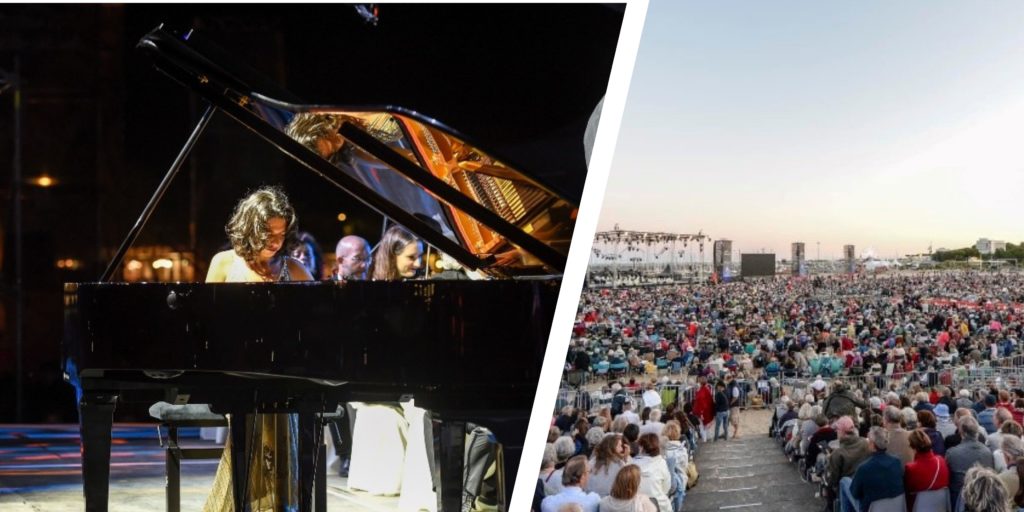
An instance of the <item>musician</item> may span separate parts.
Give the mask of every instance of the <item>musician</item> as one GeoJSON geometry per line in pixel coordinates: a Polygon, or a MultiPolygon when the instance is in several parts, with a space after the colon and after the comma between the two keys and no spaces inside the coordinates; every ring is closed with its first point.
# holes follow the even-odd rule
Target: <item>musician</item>
{"type": "MultiPolygon", "coordinates": [[[[287,255],[299,244],[296,215],[284,192],[277,187],[265,187],[255,191],[238,203],[225,229],[233,249],[218,253],[212,258],[206,282],[244,282],[307,281],[313,278],[301,263],[287,255]]],[[[255,417],[253,436],[260,441],[250,456],[250,497],[253,510],[280,510],[285,506],[298,506],[298,491],[294,477],[297,473],[296,461],[297,441],[290,433],[297,430],[297,417],[286,414],[260,414],[255,417]]],[[[231,483],[231,442],[228,438],[204,511],[229,511],[233,509],[233,493],[231,483]]]]}
{"type": "Polygon", "coordinates": [[[423,243],[399,225],[392,225],[385,233],[374,255],[370,273],[373,280],[397,280],[413,278],[423,266],[423,243]]]}
{"type": "Polygon", "coordinates": [[[337,244],[335,253],[337,262],[333,279],[342,281],[347,280],[365,280],[367,276],[367,271],[370,260],[370,244],[361,237],[349,235],[342,238],[337,244]]]}
{"type": "Polygon", "coordinates": [[[283,191],[274,187],[266,187],[257,190],[238,203],[225,229],[233,248],[216,254],[211,261],[206,282],[304,281],[313,279],[300,262],[288,256],[288,251],[282,251],[283,247],[290,249],[298,245],[297,222],[294,212],[283,191]]]}
{"type": "Polygon", "coordinates": [[[300,262],[310,274],[314,280],[318,281],[323,279],[323,256],[318,243],[310,233],[306,232],[301,232],[298,237],[299,243],[298,247],[291,251],[291,257],[300,262]]]}

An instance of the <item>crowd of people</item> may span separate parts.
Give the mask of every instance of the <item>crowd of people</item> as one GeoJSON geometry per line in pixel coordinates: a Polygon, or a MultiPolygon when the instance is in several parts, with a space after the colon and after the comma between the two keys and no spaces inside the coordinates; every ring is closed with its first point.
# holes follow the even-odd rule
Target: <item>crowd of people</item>
{"type": "Polygon", "coordinates": [[[947,510],[983,512],[1008,512],[1024,508],[1024,445],[1021,421],[1024,417],[1024,388],[1007,389],[994,385],[974,390],[935,386],[929,389],[916,382],[903,391],[848,387],[842,380],[835,380],[831,390],[807,388],[782,395],[773,417],[772,430],[806,481],[817,481],[829,504],[844,512],[869,510],[873,502],[905,502],[906,510],[947,510]]]}
{"type": "MultiPolygon", "coordinates": [[[[566,379],[586,391],[590,380],[604,378],[617,381],[597,392],[580,392],[574,400],[560,401],[534,507],[546,512],[570,499],[565,488],[567,462],[574,457],[584,457],[575,489],[585,510],[612,509],[612,485],[634,456],[653,458],[633,431],[653,434],[646,444],[665,454],[671,440],[669,422],[679,431],[684,456],[676,452],[674,468],[662,454],[669,475],[685,481],[690,457],[701,444],[738,435],[738,405],[774,405],[773,428],[808,480],[819,479],[826,495],[844,510],[867,510],[872,502],[898,496],[912,506],[921,491],[946,489],[948,504],[974,510],[1014,510],[1023,503],[1016,468],[1024,408],[1024,378],[969,380],[975,369],[997,367],[1021,352],[1023,274],[1012,272],[950,271],[914,271],[765,279],[727,283],[588,290],[582,296],[566,366],[566,379]],[[636,376],[678,372],[680,381],[637,384],[636,376]],[[621,437],[631,453],[612,457],[598,447],[621,437]],[[860,477],[856,468],[869,462],[860,477]]],[[[656,471],[636,463],[640,473],[636,494],[664,510],[680,511],[687,484],[658,487],[656,471]]]]}

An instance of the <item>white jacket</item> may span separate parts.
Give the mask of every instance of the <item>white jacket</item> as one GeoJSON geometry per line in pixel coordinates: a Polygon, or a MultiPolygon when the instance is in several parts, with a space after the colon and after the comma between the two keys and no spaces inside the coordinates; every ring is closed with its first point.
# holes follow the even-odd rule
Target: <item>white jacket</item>
{"type": "Polygon", "coordinates": [[[672,507],[668,494],[671,489],[672,478],[666,460],[660,455],[653,457],[645,455],[640,455],[633,460],[634,464],[638,465],[641,471],[641,479],[639,492],[653,498],[658,502],[659,510],[664,511],[671,511],[672,507]]]}

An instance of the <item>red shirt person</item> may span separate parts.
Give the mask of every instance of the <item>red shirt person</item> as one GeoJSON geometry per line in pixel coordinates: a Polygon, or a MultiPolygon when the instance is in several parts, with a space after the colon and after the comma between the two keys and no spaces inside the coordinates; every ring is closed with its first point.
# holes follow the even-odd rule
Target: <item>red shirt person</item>
{"type": "Polygon", "coordinates": [[[949,486],[949,469],[945,459],[933,453],[931,441],[927,433],[921,429],[917,429],[909,434],[909,445],[915,452],[914,459],[906,465],[904,473],[904,481],[908,510],[913,510],[914,501],[918,493],[929,490],[938,490],[949,486]]]}
{"type": "Polygon", "coordinates": [[[696,394],[693,404],[693,413],[699,417],[704,425],[710,424],[714,418],[713,396],[710,385],[707,382],[705,377],[700,377],[700,387],[696,394]]]}

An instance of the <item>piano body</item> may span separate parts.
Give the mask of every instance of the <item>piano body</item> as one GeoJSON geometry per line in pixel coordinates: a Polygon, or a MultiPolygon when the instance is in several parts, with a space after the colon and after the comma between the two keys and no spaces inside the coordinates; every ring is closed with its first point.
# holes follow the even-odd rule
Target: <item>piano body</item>
{"type": "MultiPolygon", "coordinates": [[[[525,435],[577,209],[573,203],[523,172],[508,160],[485,151],[467,137],[433,119],[397,106],[353,107],[314,105],[282,101],[261,93],[213,58],[222,54],[197,34],[157,27],[138,43],[153,59],[157,68],[201,96],[209,104],[205,114],[99,282],[65,284],[65,330],[61,355],[65,379],[76,388],[79,403],[86,510],[107,510],[111,429],[117,403],[200,403],[237,418],[256,412],[299,413],[300,510],[314,508],[312,485],[319,437],[316,415],[352,401],[397,402],[411,398],[441,426],[436,434],[434,484],[440,510],[460,510],[464,507],[463,464],[467,424],[488,427],[505,449],[498,494],[509,497],[525,435]],[[421,279],[397,282],[239,283],[122,283],[108,282],[207,123],[216,112],[227,115],[350,196],[413,232],[431,247],[450,256],[481,280],[421,279]],[[303,131],[301,120],[314,120],[336,144],[323,144],[322,136],[303,131]]],[[[236,510],[246,510],[242,491],[247,461],[244,450],[233,450],[236,510]]],[[[232,421],[233,445],[245,446],[245,421],[232,421]]]]}

